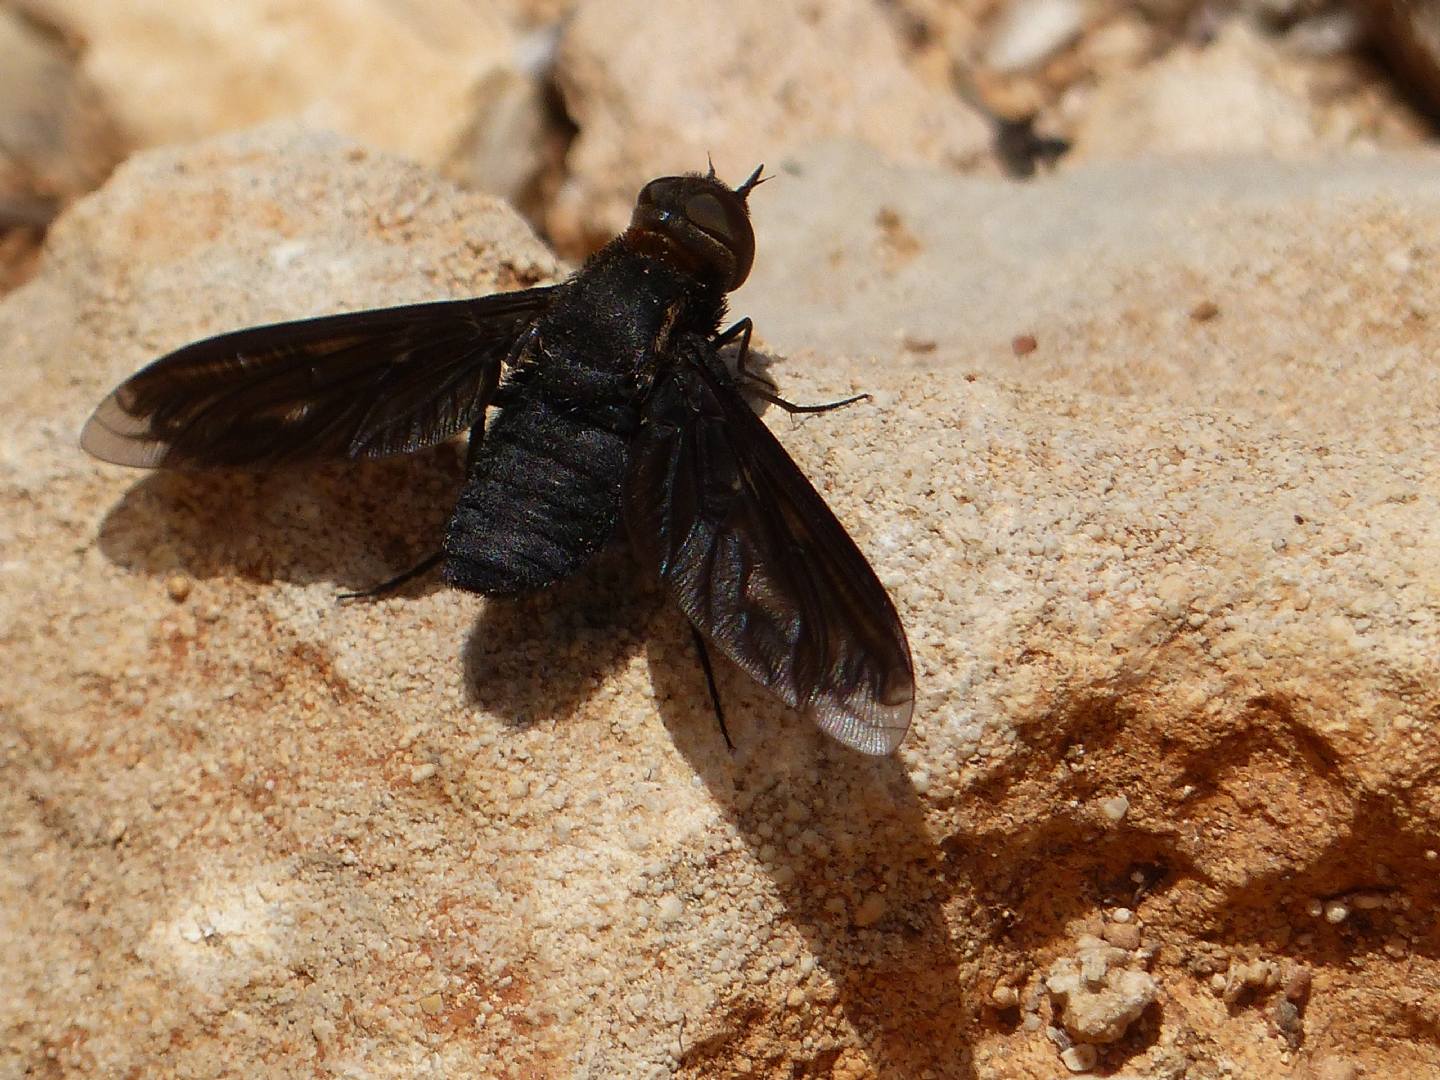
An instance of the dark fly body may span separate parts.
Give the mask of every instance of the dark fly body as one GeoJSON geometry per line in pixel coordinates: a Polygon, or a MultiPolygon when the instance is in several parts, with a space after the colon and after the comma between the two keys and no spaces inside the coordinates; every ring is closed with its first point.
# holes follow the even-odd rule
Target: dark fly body
{"type": "Polygon", "coordinates": [[[739,385],[791,411],[820,411],[785,403],[745,368],[749,319],[720,332],[728,294],[747,278],[755,252],[746,199],[760,179],[759,170],[735,190],[709,174],[659,178],[641,190],[630,226],[562,284],[478,298],[343,314],[243,330],[188,345],[142,369],[103,400],[84,428],[80,445],[97,458],[122,465],[168,468],[265,468],[302,462],[380,457],[413,452],[469,431],[468,472],[439,555],[365,595],[376,595],[439,563],[448,584],[494,597],[540,590],[578,571],[622,527],[646,572],[656,575],[692,624],[716,710],[724,723],[705,647],[715,648],[785,703],[806,713],[837,740],[869,754],[893,752],[908,730],[914,699],[913,665],[902,624],[885,590],[842,526],[742,396],[739,385]],[[738,376],[721,360],[721,347],[739,345],[738,376]]]}

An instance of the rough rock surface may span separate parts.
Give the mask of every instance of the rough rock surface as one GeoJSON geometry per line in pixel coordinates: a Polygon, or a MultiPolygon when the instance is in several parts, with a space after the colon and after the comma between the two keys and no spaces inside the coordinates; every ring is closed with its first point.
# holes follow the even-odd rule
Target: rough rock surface
{"type": "Polygon", "coordinates": [[[63,203],[94,188],[119,160],[122,145],[95,91],[79,74],[70,50],[36,24],[13,11],[0,6],[0,295],[21,281],[31,268],[40,236],[63,203]]]}
{"type": "Polygon", "coordinates": [[[61,201],[91,189],[110,171],[120,154],[120,145],[95,91],[76,71],[72,56],[62,45],[16,13],[0,8],[0,200],[21,194],[61,201]]]}
{"type": "Polygon", "coordinates": [[[780,177],[757,194],[753,211],[766,251],[733,305],[752,316],[776,349],[876,355],[907,370],[980,370],[1041,387],[1063,385],[1107,396],[1259,417],[1299,435],[1337,430],[1407,449],[1440,411],[1431,347],[1424,336],[1428,297],[1440,290],[1440,274],[1430,257],[1426,221],[1440,209],[1433,161],[1402,157],[1341,158],[1320,166],[1254,157],[1095,164],[1049,182],[1018,186],[887,164],[859,146],[831,143],[777,164],[780,177]],[[1015,347],[1027,335],[1036,348],[1015,347]]]}
{"type": "MultiPolygon", "coordinates": [[[[1121,240],[1077,209],[1093,172],[1022,190],[917,169],[896,174],[864,260],[761,217],[759,267],[810,267],[738,298],[776,348],[771,374],[798,400],[869,389],[875,400],[827,417],[769,420],[871,557],[909,625],[922,689],[913,736],[895,759],[846,754],[724,670],[737,753],[723,751],[682,623],[618,552],[554,593],[502,605],[431,586],[373,605],[337,606],[334,592],[378,580],[431,549],[461,475],[454,447],[399,461],[269,476],[137,475],[87,461],[73,442],[89,407],[144,360],[195,336],[254,321],[528,285],[559,269],[510,213],[343,141],[275,130],[137,158],[55,228],[41,274],[0,304],[4,442],[0,461],[0,632],[12,675],[0,689],[0,971],[0,1073],[173,1074],[578,1075],[1056,1076],[1043,973],[1085,933],[1141,948],[1104,924],[1141,925],[1162,1000],[1101,1053],[1104,1067],[1142,1075],[1269,1075],[1350,1058],[1409,1076],[1437,1071],[1437,861],[1440,602],[1433,319],[1440,283],[1424,238],[1440,229],[1440,165],[1416,159],[1286,173],[1291,198],[1260,209],[1242,199],[1259,165],[1154,171],[1117,196],[1138,226],[1121,240]],[[1013,249],[990,267],[1009,319],[916,283],[908,307],[932,344],[835,338],[822,304],[897,310],[873,264],[911,259],[958,276],[1026,237],[1064,240],[1013,249]],[[1174,355],[1209,359],[1203,378],[1167,380],[1174,355]],[[974,206],[968,215],[908,217],[910,191],[927,206],[974,206]],[[1018,358],[1008,339],[1023,330],[1038,346],[1018,358]],[[1285,985],[1225,973],[1281,971],[1285,985]],[[787,297],[813,324],[779,318],[787,297]]],[[[756,205],[817,191],[852,207],[885,165],[830,147],[805,156],[756,205]]]]}
{"type": "Polygon", "coordinates": [[[319,130],[333,129],[435,165],[488,190],[517,194],[539,166],[540,105],[526,70],[514,5],[444,0],[396,3],[383,0],[196,0],[179,5],[162,0],[26,0],[55,25],[84,41],[83,68],[101,89],[127,135],[138,145],[171,143],[241,128],[271,119],[295,118],[319,130]],[[507,144],[503,161],[490,145],[498,138],[507,144]]]}
{"type": "Polygon", "coordinates": [[[988,158],[991,130],[983,117],[953,95],[929,86],[907,66],[899,38],[881,11],[865,0],[767,0],[718,5],[698,0],[675,0],[660,6],[645,0],[596,0],[582,5],[564,31],[556,72],[578,134],[566,160],[570,175],[546,219],[551,234],[564,244],[607,237],[625,226],[637,187],[655,175],[703,169],[708,153],[723,176],[743,176],[761,161],[774,161],[787,150],[826,135],[858,138],[898,159],[969,167],[988,158]]]}
{"type": "Polygon", "coordinates": [[[1081,935],[1074,957],[1062,957],[1052,964],[1045,979],[1045,987],[1061,1004],[1060,1020],[1071,1037],[1088,1044],[1114,1043],[1124,1036],[1130,1027],[1157,998],[1158,986],[1149,972],[1125,966],[1131,958],[1128,952],[1091,935],[1081,935]]]}
{"type": "MultiPolygon", "coordinates": [[[[1242,24],[1230,24],[1215,43],[1178,49],[1129,75],[1110,80],[1093,95],[1075,134],[1076,158],[1109,158],[1177,154],[1266,152],[1276,154],[1312,153],[1322,142],[1322,109],[1312,101],[1299,71],[1242,24]]],[[[1344,141],[1345,131],[1332,133],[1332,142],[1344,141]]]]}

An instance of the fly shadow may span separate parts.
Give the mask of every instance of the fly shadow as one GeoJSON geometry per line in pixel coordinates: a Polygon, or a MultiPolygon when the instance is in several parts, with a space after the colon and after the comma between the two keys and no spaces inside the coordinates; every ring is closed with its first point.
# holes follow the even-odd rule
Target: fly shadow
{"type": "MultiPolygon", "coordinates": [[[[562,723],[644,647],[662,723],[774,883],[788,916],[838,990],[840,1006],[879,1074],[972,1076],[967,1038],[974,1009],[963,990],[969,982],[945,924],[942,856],[927,831],[921,798],[897,758],[864,756],[838,746],[723,660],[715,668],[738,750],[726,751],[685,621],[656,582],[646,580],[621,535],[581,573],[542,592],[485,602],[461,652],[468,702],[518,728],[553,719],[562,723]],[[802,840],[776,844],[774,822],[794,821],[797,806],[803,813],[802,840]],[[883,908],[871,918],[871,897],[878,897],[883,908]]],[[[180,571],[200,580],[236,576],[255,582],[329,583],[339,592],[367,589],[436,550],[464,479],[464,447],[450,443],[403,458],[269,472],[157,472],[130,488],[102,522],[97,543],[110,562],[154,577],[180,571]]],[[[437,574],[406,584],[400,597],[443,587],[437,574]]],[[[748,366],[762,376],[774,366],[772,357],[752,348],[748,366]]],[[[811,417],[797,423],[843,422],[838,418],[811,417]]]]}
{"type": "MultiPolygon", "coordinates": [[[[646,649],[662,719],[675,743],[774,884],[787,916],[836,987],[840,1008],[856,1032],[875,1075],[974,1077],[969,1041],[973,1032],[975,974],[955,949],[943,910],[953,891],[943,871],[944,855],[928,831],[921,797],[898,757],[860,755],[824,736],[802,714],[770,699],[732,664],[717,664],[716,675],[737,751],[727,754],[715,726],[705,690],[683,652],[665,644],[685,637],[683,615],[662,615],[646,649]]],[[[725,1037],[706,1038],[702,1050],[708,1059],[726,1055],[725,1037]]],[[[778,1039],[784,1016],[771,1018],[778,1039]]]]}
{"type": "MultiPolygon", "coordinates": [[[[146,474],[106,513],[96,543],[109,562],[150,578],[182,573],[200,581],[234,576],[255,583],[332,584],[338,594],[365,590],[416,564],[438,549],[465,478],[465,445],[453,442],[402,457],[270,470],[161,470],[146,474]]],[[[587,567],[571,579],[530,595],[490,599],[483,607],[463,651],[468,701],[522,726],[539,719],[562,717],[587,699],[607,676],[637,652],[646,626],[666,603],[657,583],[645,579],[620,535],[587,567]]],[[[420,596],[446,587],[436,572],[407,583],[396,595],[420,596]]],[[[747,367],[762,377],[776,362],[766,351],[751,348],[747,367]]],[[[704,679],[693,656],[695,679],[704,679]]],[[[736,349],[725,350],[733,366],[736,349]]],[[[754,401],[762,415],[769,405],[754,401]]]]}
{"type": "MultiPolygon", "coordinates": [[[[656,626],[663,623],[677,654],[678,678],[690,678],[694,689],[705,690],[704,673],[682,618],[663,620],[660,615],[671,607],[658,582],[649,579],[631,553],[622,528],[582,571],[541,591],[513,597],[491,598],[482,608],[463,648],[467,705],[493,713],[512,727],[525,728],[541,722],[562,722],[635,656],[656,626]]],[[[751,347],[747,363],[749,371],[764,377],[775,361],[771,355],[751,347]]],[[[707,711],[703,726],[723,751],[723,740],[712,711],[707,711]]],[[[762,416],[769,407],[761,398],[752,402],[762,416]]],[[[736,351],[733,347],[725,351],[732,367],[736,351]]]]}
{"type": "Polygon", "coordinates": [[[259,472],[165,470],[148,474],[127,491],[103,519],[96,541],[102,553],[111,563],[151,577],[179,572],[201,580],[232,576],[256,582],[280,581],[301,585],[332,582],[339,592],[366,588],[435,548],[463,480],[463,446],[446,445],[401,458],[259,472]]]}

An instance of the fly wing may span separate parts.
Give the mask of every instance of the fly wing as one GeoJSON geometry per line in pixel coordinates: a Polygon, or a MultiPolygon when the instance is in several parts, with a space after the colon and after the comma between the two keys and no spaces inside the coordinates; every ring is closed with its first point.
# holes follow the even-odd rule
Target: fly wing
{"type": "Polygon", "coordinates": [[[625,507],[627,530],[639,558],[657,573],[688,618],[709,642],[790,706],[801,709],[832,737],[864,753],[888,754],[898,747],[909,728],[915,693],[913,665],[904,629],[890,598],[856,545],[787,453],[742,398],[712,348],[682,360],[658,378],[632,446],[625,507]]]}
{"type": "Polygon", "coordinates": [[[121,465],[170,468],[265,467],[304,461],[369,458],[409,453],[441,442],[480,421],[495,391],[504,361],[527,328],[550,303],[557,287],[549,286],[467,300],[446,301],[343,314],[241,330],[193,343],[153,362],[119,386],[98,407],[81,432],[81,446],[97,458],[121,465]]]}

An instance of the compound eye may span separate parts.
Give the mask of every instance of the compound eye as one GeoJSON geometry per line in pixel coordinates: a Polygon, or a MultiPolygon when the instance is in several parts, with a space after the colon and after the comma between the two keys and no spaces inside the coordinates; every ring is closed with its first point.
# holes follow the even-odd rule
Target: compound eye
{"type": "Polygon", "coordinates": [[[748,274],[754,255],[753,233],[743,206],[736,200],[705,192],[692,197],[685,202],[685,216],[692,224],[724,245],[736,257],[735,278],[730,288],[738,287],[748,274]]]}
{"type": "Polygon", "coordinates": [[[688,219],[699,228],[729,245],[733,235],[733,222],[726,208],[716,196],[707,193],[692,197],[686,203],[685,212],[688,219]]]}

